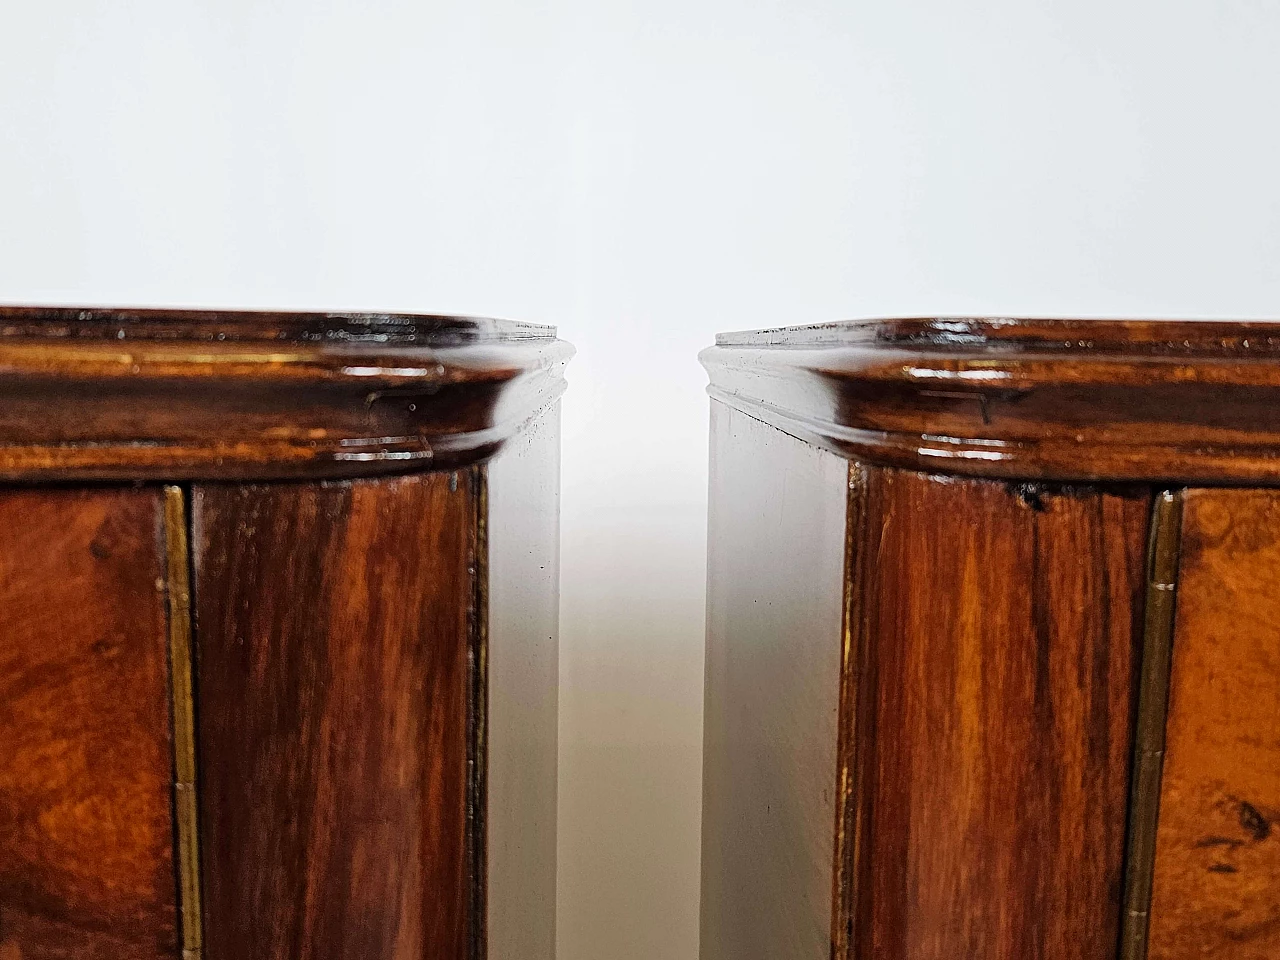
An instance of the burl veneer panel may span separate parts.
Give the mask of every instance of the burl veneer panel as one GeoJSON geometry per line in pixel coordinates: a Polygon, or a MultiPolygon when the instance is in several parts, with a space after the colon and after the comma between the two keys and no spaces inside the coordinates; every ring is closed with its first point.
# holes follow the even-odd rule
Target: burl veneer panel
{"type": "Polygon", "coordinates": [[[462,960],[467,954],[472,919],[468,835],[468,699],[476,514],[475,474],[469,472],[350,483],[198,486],[193,493],[198,716],[206,956],[211,960],[462,960]]]}
{"type": "Polygon", "coordinates": [[[176,881],[172,848],[172,763],[161,498],[157,490],[0,491],[0,957],[4,960],[140,960],[178,955],[176,881]]]}
{"type": "Polygon", "coordinates": [[[1114,960],[1117,947],[1149,506],[1148,494],[1125,495],[1092,489],[1027,486],[876,469],[867,478],[865,578],[856,605],[864,663],[858,680],[857,840],[851,886],[854,956],[892,960],[1114,960]]]}
{"type": "Polygon", "coordinates": [[[837,796],[837,748],[848,463],[721,404],[712,403],[702,842],[701,960],[825,960],[829,957],[837,796]]]}
{"type": "Polygon", "coordinates": [[[1160,805],[1148,955],[1153,960],[1189,960],[1206,956],[1228,960],[1273,960],[1280,955],[1280,679],[1280,494],[1274,491],[1192,490],[1185,497],[1165,758],[1160,805]]]}

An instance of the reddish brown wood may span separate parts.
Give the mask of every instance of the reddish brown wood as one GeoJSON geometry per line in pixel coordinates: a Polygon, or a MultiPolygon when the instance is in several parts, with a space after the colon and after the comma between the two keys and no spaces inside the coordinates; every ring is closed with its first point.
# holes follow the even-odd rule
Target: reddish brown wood
{"type": "Polygon", "coordinates": [[[932,471],[1020,479],[1240,482],[1262,485],[1280,484],[1280,323],[1254,323],[939,318],[865,321],[725,336],[702,354],[714,397],[813,443],[866,461],[932,471]]]}
{"type": "Polygon", "coordinates": [[[323,485],[198,486],[193,497],[198,705],[206,954],[209,960],[404,960],[468,958],[475,893],[471,888],[468,756],[475,557],[476,476],[466,473],[323,485]]]}
{"type": "Polygon", "coordinates": [[[572,351],[549,327],[461,317],[0,307],[0,479],[31,480],[344,477],[458,467],[487,457],[564,390],[563,368],[572,351]]]}
{"type": "Polygon", "coordinates": [[[866,572],[854,604],[867,661],[857,665],[860,716],[856,802],[858,841],[851,847],[853,956],[892,960],[1114,960],[1117,945],[1149,495],[950,479],[878,469],[868,474],[865,505],[866,572]]]}
{"type": "MultiPolygon", "coordinates": [[[[1265,490],[1190,490],[1181,526],[1182,486],[1280,485],[1280,323],[944,318],[869,321],[726,335],[702,355],[714,399],[852,461],[848,518],[846,624],[835,779],[842,809],[836,820],[831,940],[834,955],[889,960],[942,958],[1258,958],[1280,956],[1280,859],[1272,848],[1280,805],[1280,662],[1272,623],[1280,619],[1280,500],[1265,490]],[[1155,491],[1163,507],[1147,518],[1155,491]],[[1134,696],[1142,689],[1141,729],[1134,696]]],[[[780,579],[784,623],[756,616],[741,595],[729,614],[746,624],[726,644],[740,656],[805,620],[802,586],[780,579]]],[[[724,797],[751,797],[752,781],[786,780],[802,791],[812,779],[788,768],[790,748],[723,787],[703,822],[747,822],[724,797]]],[[[765,742],[797,743],[767,685],[754,695],[765,742]]],[[[783,906],[791,924],[811,914],[797,897],[761,895],[741,926],[783,906]]],[[[739,470],[780,480],[790,460],[743,452],[739,470]]],[[[789,532],[784,528],[738,568],[767,563],[789,532]]],[[[764,508],[741,513],[740,525],[777,528],[777,517],[764,508]]],[[[712,526],[712,556],[720,542],[745,544],[750,534],[712,526]]],[[[713,485],[712,517],[733,500],[713,485]]],[[[788,641],[801,661],[811,657],[805,636],[788,641]]],[[[808,744],[827,743],[823,725],[811,722],[808,744]]],[[[709,651],[727,646],[709,623],[709,651]]],[[[811,709],[812,697],[790,697],[794,709],[811,709]]]]}
{"type": "Polygon", "coordinates": [[[1280,495],[1270,491],[1196,490],[1186,493],[1164,770],[1160,803],[1148,956],[1154,960],[1189,960],[1206,956],[1228,960],[1271,960],[1280,955],[1280,495]]]}
{"type": "Polygon", "coordinates": [[[7,491],[0,493],[0,610],[4,618],[0,645],[0,957],[4,960],[142,960],[177,956],[176,882],[172,852],[172,779],[161,501],[157,490],[7,491]]]}

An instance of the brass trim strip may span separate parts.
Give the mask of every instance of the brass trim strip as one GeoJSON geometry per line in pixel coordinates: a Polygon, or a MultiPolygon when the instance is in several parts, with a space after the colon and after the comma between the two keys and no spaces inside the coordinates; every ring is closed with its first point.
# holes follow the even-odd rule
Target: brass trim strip
{"type": "Polygon", "coordinates": [[[837,960],[853,957],[858,890],[859,852],[863,844],[863,790],[861,772],[866,746],[858,741],[867,734],[859,717],[859,698],[866,695],[868,684],[861,597],[864,582],[866,545],[865,528],[868,481],[867,468],[853,461],[849,462],[845,533],[843,601],[837,754],[836,808],[831,925],[831,956],[837,960]]]}
{"type": "Polygon", "coordinates": [[[196,788],[196,743],[193,680],[190,574],[190,557],[186,495],[180,486],[165,486],[164,491],[164,510],[171,676],[171,692],[174,758],[174,809],[176,826],[178,879],[183,954],[186,960],[198,960],[202,951],[202,916],[199,866],[198,806],[196,788]]]}
{"type": "Polygon", "coordinates": [[[486,464],[472,467],[471,476],[475,498],[474,555],[474,585],[471,634],[468,723],[469,728],[468,759],[468,857],[471,871],[470,900],[471,957],[475,960],[484,960],[487,956],[487,785],[488,643],[489,583],[488,560],[488,481],[486,464]]]}
{"type": "Polygon", "coordinates": [[[1176,589],[1180,549],[1183,497],[1181,491],[1163,490],[1156,493],[1150,525],[1141,668],[1129,814],[1124,903],[1121,925],[1120,960],[1145,960],[1147,953],[1147,935],[1152,892],[1176,606],[1176,589]]]}

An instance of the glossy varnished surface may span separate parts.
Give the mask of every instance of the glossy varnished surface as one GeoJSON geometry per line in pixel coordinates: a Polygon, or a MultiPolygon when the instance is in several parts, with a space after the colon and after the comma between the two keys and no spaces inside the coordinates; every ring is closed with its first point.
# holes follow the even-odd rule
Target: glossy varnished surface
{"type": "Polygon", "coordinates": [[[171,815],[172,783],[162,513],[158,490],[102,490],[88,491],[0,491],[0,871],[0,957],[4,960],[146,960],[177,957],[178,937],[171,815]]]}
{"type": "Polygon", "coordinates": [[[1228,960],[1271,960],[1280,955],[1280,495],[1269,491],[1193,490],[1186,495],[1164,770],[1147,956],[1155,960],[1189,960],[1206,956],[1228,960]]]}
{"type": "Polygon", "coordinates": [[[714,402],[712,413],[702,851],[701,960],[772,958],[823,960],[829,956],[836,821],[837,718],[840,688],[842,605],[848,463],[714,402]]]}
{"type": "Polygon", "coordinates": [[[559,526],[559,406],[551,409],[487,465],[487,509],[482,518],[487,540],[486,720],[485,724],[486,940],[489,960],[554,960],[556,944],[556,852],[559,526]]]}
{"type": "Polygon", "coordinates": [[[1254,323],[939,318],[865,321],[723,336],[702,355],[714,397],[819,445],[867,461],[930,471],[1021,479],[1239,482],[1274,486],[1280,477],[1280,323],[1254,323]]]}
{"type": "Polygon", "coordinates": [[[198,720],[206,956],[212,960],[422,960],[462,960],[468,956],[472,905],[467,773],[475,564],[476,474],[464,472],[326,485],[197,486],[193,495],[198,720]]]}
{"type": "Polygon", "coordinates": [[[563,367],[572,351],[549,327],[471,318],[393,315],[0,307],[0,477],[15,480],[271,478],[359,476],[456,467],[488,456],[563,391],[563,367]]]}
{"type": "Polygon", "coordinates": [[[874,469],[867,477],[865,526],[866,574],[852,605],[863,661],[857,664],[859,745],[854,794],[857,841],[849,846],[853,956],[887,960],[1113,960],[1117,948],[1149,498],[1080,488],[1054,489],[874,469]]]}

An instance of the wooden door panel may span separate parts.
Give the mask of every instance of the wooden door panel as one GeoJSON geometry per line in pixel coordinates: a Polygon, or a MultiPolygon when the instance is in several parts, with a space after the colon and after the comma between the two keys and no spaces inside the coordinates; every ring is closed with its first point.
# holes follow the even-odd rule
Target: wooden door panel
{"type": "Polygon", "coordinates": [[[854,603],[862,652],[858,668],[856,811],[848,828],[854,835],[853,956],[890,960],[1113,960],[1117,948],[1149,505],[1146,491],[1120,494],[1089,487],[1022,486],[875,468],[867,479],[865,580],[854,603]]]}
{"type": "Polygon", "coordinates": [[[178,940],[172,818],[172,764],[161,492],[150,489],[76,491],[6,490],[0,493],[0,957],[4,960],[141,960],[178,956],[178,940]]]}
{"type": "Polygon", "coordinates": [[[470,691],[475,564],[476,474],[471,472],[332,484],[196,486],[192,496],[206,957],[210,960],[422,960],[463,960],[473,920],[469,802],[470,691]]]}
{"type": "Polygon", "coordinates": [[[1272,491],[1192,490],[1185,495],[1179,579],[1148,950],[1151,960],[1182,960],[1210,956],[1223,960],[1273,960],[1280,955],[1280,493],[1272,491]]]}

